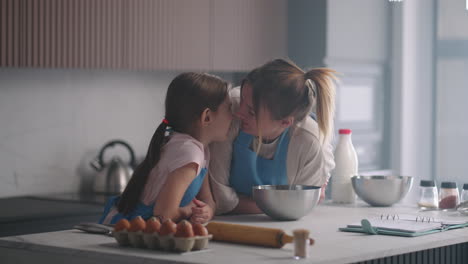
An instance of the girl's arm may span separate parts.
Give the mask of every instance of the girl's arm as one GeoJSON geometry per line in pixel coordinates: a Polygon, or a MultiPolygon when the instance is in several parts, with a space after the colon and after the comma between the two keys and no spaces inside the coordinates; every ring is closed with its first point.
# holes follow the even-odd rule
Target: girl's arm
{"type": "Polygon", "coordinates": [[[198,164],[194,163],[190,163],[175,170],[169,174],[166,181],[157,198],[153,212],[154,215],[161,216],[164,220],[169,218],[176,222],[190,217],[192,213],[191,208],[193,204],[191,203],[188,205],[183,207],[179,207],[181,201],[185,192],[197,174],[198,164]]]}
{"type": "Polygon", "coordinates": [[[211,188],[209,179],[209,175],[206,175],[204,179],[203,184],[201,188],[199,194],[198,192],[197,199],[198,199],[204,202],[208,205],[214,210],[216,207],[216,205],[211,192],[211,188]]]}
{"type": "Polygon", "coordinates": [[[213,218],[216,205],[211,192],[209,177],[207,174],[204,179],[203,184],[197,196],[197,198],[193,201],[196,206],[192,207],[192,215],[190,219],[192,223],[205,223],[213,218]]]}

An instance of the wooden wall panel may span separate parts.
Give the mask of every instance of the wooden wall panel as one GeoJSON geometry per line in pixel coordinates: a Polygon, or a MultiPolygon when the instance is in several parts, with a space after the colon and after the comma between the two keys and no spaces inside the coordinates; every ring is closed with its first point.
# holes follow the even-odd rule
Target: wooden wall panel
{"type": "Polygon", "coordinates": [[[225,0],[217,0],[213,2],[213,58],[213,67],[218,70],[230,70],[247,71],[262,64],[267,61],[279,57],[287,57],[287,0],[239,0],[235,1],[225,0]]]}
{"type": "Polygon", "coordinates": [[[7,1],[2,0],[0,3],[0,66],[5,66],[7,65],[6,61],[7,53],[7,28],[8,30],[7,23],[7,1]]]}
{"type": "Polygon", "coordinates": [[[128,5],[127,33],[128,37],[125,42],[126,47],[126,57],[129,69],[140,70],[198,70],[211,68],[210,53],[210,0],[193,1],[189,0],[137,0],[128,5]]]}
{"type": "Polygon", "coordinates": [[[122,27],[124,23],[122,19],[124,11],[122,8],[123,2],[127,0],[0,0],[0,67],[33,67],[56,68],[122,68],[123,54],[123,40],[124,36],[122,27]]]}
{"type": "Polygon", "coordinates": [[[272,58],[286,55],[286,0],[240,0],[236,1],[224,0],[137,0],[0,0],[0,67],[87,68],[123,69],[138,70],[189,70],[246,71],[272,58]]]}
{"type": "Polygon", "coordinates": [[[19,19],[21,10],[20,9],[22,2],[13,0],[2,0],[0,4],[0,12],[1,16],[0,21],[1,34],[0,47],[1,53],[0,62],[0,66],[13,67],[18,67],[20,64],[20,54],[19,50],[21,45],[21,37],[20,33],[21,29],[20,19],[19,19]]]}
{"type": "Polygon", "coordinates": [[[183,65],[188,69],[207,70],[212,69],[211,30],[211,17],[210,19],[211,7],[210,5],[213,1],[208,0],[198,1],[183,0],[178,2],[176,17],[174,17],[174,28],[173,28],[176,47],[174,56],[177,65],[183,65]]]}

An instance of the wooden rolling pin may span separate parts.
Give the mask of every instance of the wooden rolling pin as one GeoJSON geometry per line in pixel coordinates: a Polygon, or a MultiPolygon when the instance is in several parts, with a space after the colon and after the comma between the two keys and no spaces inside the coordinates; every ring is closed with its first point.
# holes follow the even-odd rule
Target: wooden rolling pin
{"type": "MultiPolygon", "coordinates": [[[[266,247],[281,248],[287,243],[293,242],[293,237],[287,234],[281,229],[252,226],[219,222],[209,222],[206,227],[209,233],[213,235],[213,240],[220,241],[244,244],[264,246],[266,247]]],[[[313,246],[314,240],[309,238],[309,244],[313,246]]]]}

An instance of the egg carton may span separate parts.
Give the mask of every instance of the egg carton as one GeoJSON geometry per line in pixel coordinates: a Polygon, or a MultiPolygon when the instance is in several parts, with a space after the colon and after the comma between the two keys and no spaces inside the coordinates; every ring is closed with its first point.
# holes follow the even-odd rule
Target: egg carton
{"type": "Polygon", "coordinates": [[[151,234],[145,233],[141,231],[135,232],[129,232],[124,230],[122,231],[113,232],[114,237],[120,246],[132,246],[136,248],[146,248],[155,250],[159,250],[179,252],[186,252],[190,251],[201,250],[207,248],[209,240],[213,238],[211,234],[205,236],[183,237],[176,237],[172,234],[166,235],[160,235],[156,233],[151,234]]]}

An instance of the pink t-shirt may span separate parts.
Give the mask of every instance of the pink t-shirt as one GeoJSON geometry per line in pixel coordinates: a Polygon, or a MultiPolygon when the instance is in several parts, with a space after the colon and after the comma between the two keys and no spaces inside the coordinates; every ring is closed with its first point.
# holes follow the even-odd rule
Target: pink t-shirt
{"type": "Polygon", "coordinates": [[[169,141],[163,146],[160,160],[156,166],[151,171],[140,200],[147,205],[154,203],[167,178],[171,172],[190,163],[194,163],[198,164],[197,175],[200,173],[201,169],[209,167],[209,148],[204,148],[203,144],[189,135],[175,132],[170,137],[169,141]]]}
{"type": "MultiPolygon", "coordinates": [[[[147,205],[150,205],[154,203],[167,178],[171,172],[190,163],[198,163],[197,176],[203,168],[208,168],[210,156],[209,148],[204,148],[203,144],[189,135],[174,132],[170,137],[168,142],[163,146],[160,159],[158,163],[151,171],[141,197],[140,196],[140,201],[147,205]]],[[[117,208],[114,206],[106,217],[103,223],[106,224],[110,223],[111,219],[118,213],[117,208]]]]}

